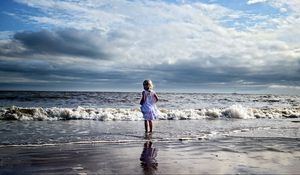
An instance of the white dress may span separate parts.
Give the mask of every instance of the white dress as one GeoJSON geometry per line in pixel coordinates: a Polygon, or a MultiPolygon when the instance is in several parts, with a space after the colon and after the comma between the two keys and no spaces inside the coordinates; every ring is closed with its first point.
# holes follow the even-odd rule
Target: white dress
{"type": "Polygon", "coordinates": [[[150,91],[143,91],[144,97],[144,102],[141,106],[141,111],[143,114],[144,121],[145,120],[151,120],[158,119],[159,115],[159,111],[157,107],[156,108],[155,99],[155,95],[154,97],[155,92],[154,91],[148,92],[150,91]]]}

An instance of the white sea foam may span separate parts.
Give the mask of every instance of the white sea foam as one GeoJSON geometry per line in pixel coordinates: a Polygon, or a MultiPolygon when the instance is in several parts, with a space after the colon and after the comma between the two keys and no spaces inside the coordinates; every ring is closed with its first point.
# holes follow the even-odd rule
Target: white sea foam
{"type": "MultiPolygon", "coordinates": [[[[55,107],[51,108],[31,108],[17,107],[13,106],[8,108],[0,108],[0,120],[88,120],[111,121],[134,121],[143,120],[142,114],[139,109],[119,108],[85,108],[81,107],[73,108],[59,108],[55,107]]],[[[240,105],[233,105],[227,108],[189,109],[161,109],[160,120],[194,120],[205,119],[228,118],[243,119],[266,118],[300,118],[300,108],[254,108],[246,108],[240,105]]]]}
{"type": "Polygon", "coordinates": [[[233,105],[221,112],[222,116],[230,118],[234,118],[247,119],[254,118],[254,117],[253,113],[251,109],[247,109],[243,107],[240,105],[233,105]]]}

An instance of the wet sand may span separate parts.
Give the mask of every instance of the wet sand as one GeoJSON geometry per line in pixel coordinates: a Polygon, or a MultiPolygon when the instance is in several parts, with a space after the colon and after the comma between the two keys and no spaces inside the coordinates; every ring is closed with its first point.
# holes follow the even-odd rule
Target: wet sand
{"type": "Polygon", "coordinates": [[[212,140],[161,141],[157,142],[149,136],[144,137],[146,138],[139,141],[123,143],[106,143],[84,144],[61,144],[50,146],[8,146],[0,147],[0,174],[298,174],[300,171],[300,143],[298,138],[252,138],[228,137],[220,139],[212,140]],[[288,148],[293,147],[293,149],[288,148]]]}

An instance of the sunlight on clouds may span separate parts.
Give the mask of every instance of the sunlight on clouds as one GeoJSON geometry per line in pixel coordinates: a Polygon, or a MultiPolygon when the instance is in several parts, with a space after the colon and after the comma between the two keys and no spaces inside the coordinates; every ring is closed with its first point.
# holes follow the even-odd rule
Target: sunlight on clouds
{"type": "Polygon", "coordinates": [[[64,27],[80,29],[86,29],[90,30],[95,28],[100,29],[106,31],[108,26],[114,23],[121,23],[125,17],[120,15],[108,12],[101,8],[100,4],[107,5],[96,1],[82,1],[84,2],[76,1],[77,2],[69,1],[45,0],[38,1],[32,0],[17,0],[17,2],[28,5],[30,7],[40,10],[45,16],[32,16],[28,15],[28,17],[31,21],[43,24],[53,25],[55,27],[64,27]]]}
{"type": "MultiPolygon", "coordinates": [[[[103,1],[99,2],[93,1],[61,1],[49,0],[45,1],[23,0],[17,0],[19,2],[40,10],[46,15],[44,16],[29,16],[29,19],[37,23],[50,25],[56,28],[75,28],[79,30],[98,30],[110,45],[112,47],[117,46],[120,54],[119,57],[127,61],[131,60],[136,63],[142,63],[144,59],[150,64],[157,63],[161,64],[165,62],[174,63],[178,60],[192,59],[192,54],[197,60],[207,56],[216,57],[229,57],[236,62],[237,60],[236,56],[251,55],[253,59],[264,57],[273,50],[278,52],[278,50],[285,51],[288,44],[288,40],[295,37],[286,38],[286,29],[298,26],[294,23],[297,19],[289,17],[265,18],[254,26],[248,26],[247,30],[240,31],[239,29],[229,28],[222,25],[222,21],[230,19],[236,19],[244,16],[254,18],[243,12],[239,11],[235,11],[216,4],[192,3],[182,3],[178,4],[174,3],[168,3],[161,1],[103,1]]],[[[296,1],[284,2],[286,1],[250,0],[247,4],[264,3],[269,3],[276,8],[287,7],[292,8],[296,1]]]]}
{"type": "MultiPolygon", "coordinates": [[[[93,75],[98,73],[109,72],[108,77],[104,75],[100,78],[118,77],[114,71],[119,70],[123,72],[137,69],[142,72],[142,76],[157,68],[162,72],[178,70],[188,78],[193,73],[192,80],[205,76],[212,76],[230,77],[229,74],[234,75],[228,81],[238,81],[235,76],[240,75],[240,82],[254,82],[255,78],[259,79],[256,85],[264,82],[266,78],[256,78],[263,75],[272,76],[274,81],[280,81],[274,76],[288,77],[292,75],[291,81],[300,81],[296,75],[300,63],[299,42],[300,34],[299,30],[300,26],[300,1],[294,0],[287,1],[281,0],[250,0],[243,2],[245,6],[252,8],[259,5],[265,5],[275,9],[271,14],[253,12],[249,10],[238,10],[221,5],[216,2],[208,4],[197,1],[176,2],[154,1],[128,1],[122,0],[116,1],[106,0],[100,1],[88,0],[84,1],[32,0],[17,0],[15,1],[39,12],[21,12],[11,13],[11,15],[20,17],[29,23],[38,25],[45,30],[29,32],[17,32],[12,40],[4,40],[2,36],[0,44],[0,54],[15,59],[49,59],[51,63],[61,69],[63,64],[68,64],[70,71],[78,68],[84,72],[92,71],[93,75]],[[186,70],[185,66],[191,69],[186,70]]],[[[170,79],[180,74],[176,71],[174,75],[168,74],[170,79]]],[[[134,77],[138,75],[128,73],[128,77],[134,77]]],[[[159,72],[154,77],[162,76],[159,72]]],[[[216,82],[222,78],[215,77],[216,82]]],[[[58,77],[65,75],[54,75],[58,77]]]]}
{"type": "Polygon", "coordinates": [[[247,4],[253,4],[265,2],[268,0],[248,0],[247,4]]]}

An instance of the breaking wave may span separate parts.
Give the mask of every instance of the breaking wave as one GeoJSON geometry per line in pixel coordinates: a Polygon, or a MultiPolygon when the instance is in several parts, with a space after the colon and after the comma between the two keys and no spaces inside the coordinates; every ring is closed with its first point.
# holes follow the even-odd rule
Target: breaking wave
{"type": "MultiPolygon", "coordinates": [[[[139,109],[115,108],[85,108],[81,107],[73,108],[60,108],[54,107],[50,108],[34,107],[28,108],[12,106],[7,108],[0,108],[0,120],[41,120],[39,121],[48,120],[88,120],[111,121],[134,121],[143,120],[142,114],[139,109]]],[[[160,116],[159,120],[189,120],[210,119],[227,118],[244,119],[267,118],[273,119],[280,118],[300,118],[300,108],[246,108],[240,105],[234,105],[227,108],[189,109],[160,109],[160,116]]]]}

